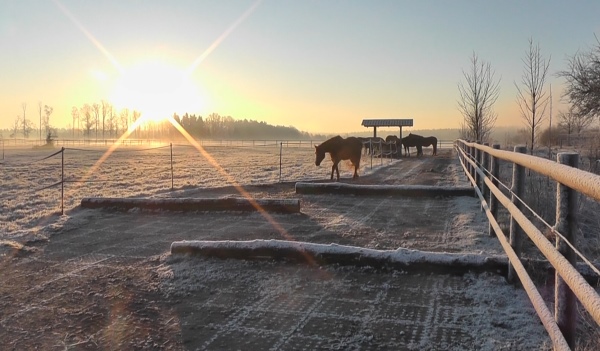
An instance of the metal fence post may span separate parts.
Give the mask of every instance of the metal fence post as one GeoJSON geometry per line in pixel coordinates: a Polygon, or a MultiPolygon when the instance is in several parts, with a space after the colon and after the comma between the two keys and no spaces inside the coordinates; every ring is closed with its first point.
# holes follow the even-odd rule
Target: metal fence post
{"type": "Polygon", "coordinates": [[[171,188],[173,191],[174,187],[174,180],[173,163],[173,147],[171,142],[170,144],[170,159],[171,177],[171,183],[172,183],[171,188]]]}
{"type": "Polygon", "coordinates": [[[369,146],[370,162],[370,167],[372,170],[373,166],[373,143],[371,139],[369,139],[369,146]]]}
{"type": "Polygon", "coordinates": [[[282,152],[283,142],[281,142],[280,145],[279,169],[279,181],[281,184],[282,180],[282,152]]]}
{"type": "Polygon", "coordinates": [[[384,158],[383,151],[383,144],[382,140],[379,140],[380,159],[380,164],[382,167],[383,163],[383,156],[384,158]]]}
{"type": "MultiPolygon", "coordinates": [[[[577,315],[576,298],[571,290],[559,274],[555,272],[555,319],[565,339],[571,348],[574,348],[575,343],[577,315]]],[[[576,245],[577,221],[578,193],[574,190],[557,182],[556,219],[554,230],[555,230],[563,235],[571,244],[576,245]]],[[[574,250],[567,245],[565,241],[556,235],[556,248],[571,264],[575,265],[576,261],[576,256],[574,250]]],[[[557,162],[566,165],[577,168],[579,161],[579,154],[571,152],[566,152],[557,154],[557,162]]]]}
{"type": "MultiPolygon", "coordinates": [[[[490,168],[490,172],[492,176],[492,182],[495,187],[498,187],[499,183],[498,184],[499,170],[499,159],[491,154],[490,158],[490,162],[489,166],[490,168]]],[[[491,191],[489,193],[490,211],[493,217],[497,219],[498,205],[498,200],[491,191]]],[[[489,226],[489,235],[493,237],[495,233],[491,224],[489,226]]],[[[493,149],[500,149],[500,144],[493,144],[493,149]]]]}
{"type": "Polygon", "coordinates": [[[64,215],[64,152],[65,148],[63,147],[61,147],[61,215],[64,215]]]}
{"type": "MultiPolygon", "coordinates": [[[[521,201],[518,199],[523,199],[525,180],[525,168],[513,162],[512,188],[511,189],[512,195],[511,200],[520,212],[523,207],[521,201]]],[[[510,234],[509,241],[519,260],[521,256],[522,247],[523,231],[512,215],[511,214],[510,227],[510,234]]],[[[508,272],[508,281],[512,283],[518,278],[513,266],[509,261],[508,272]]],[[[527,152],[527,147],[522,145],[514,146],[514,152],[523,153],[523,154],[527,152]]]]}

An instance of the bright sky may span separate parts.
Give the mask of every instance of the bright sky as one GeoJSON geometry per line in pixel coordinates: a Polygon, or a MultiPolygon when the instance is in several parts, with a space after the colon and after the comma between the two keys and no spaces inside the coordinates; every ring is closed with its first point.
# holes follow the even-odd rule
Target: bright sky
{"type": "Polygon", "coordinates": [[[501,81],[501,94],[496,106],[499,116],[497,125],[520,125],[514,81],[520,82],[529,37],[540,43],[543,56],[552,58],[550,69],[555,112],[559,107],[562,80],[554,74],[566,68],[566,57],[595,45],[594,33],[600,36],[600,1],[461,1],[400,1],[297,1],[275,0],[254,1],[64,0],[0,0],[0,128],[10,128],[27,103],[26,117],[38,127],[38,102],[52,106],[51,125],[63,127],[71,124],[71,107],[108,100],[120,107],[128,107],[156,117],[188,112],[206,116],[213,112],[239,119],[247,118],[277,125],[293,126],[307,132],[344,133],[367,130],[360,125],[363,118],[413,118],[415,128],[457,128],[462,118],[457,109],[458,87],[473,52],[492,65],[501,81]]]}

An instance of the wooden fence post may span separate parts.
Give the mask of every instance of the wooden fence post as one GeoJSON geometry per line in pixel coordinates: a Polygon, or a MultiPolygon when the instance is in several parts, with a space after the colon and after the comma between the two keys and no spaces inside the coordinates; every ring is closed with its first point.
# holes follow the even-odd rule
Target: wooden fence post
{"type": "MultiPolygon", "coordinates": [[[[571,348],[574,348],[576,332],[577,316],[576,298],[571,290],[559,274],[555,272],[555,319],[565,339],[571,348]]],[[[561,234],[574,246],[576,242],[577,222],[578,193],[574,190],[557,182],[556,219],[554,229],[561,234]]],[[[571,264],[575,265],[576,261],[576,256],[574,250],[565,243],[567,242],[556,235],[556,248],[571,264]]],[[[571,152],[566,152],[557,154],[557,162],[566,165],[577,168],[579,161],[579,154],[571,152]]]]}
{"type": "MultiPolygon", "coordinates": [[[[482,153],[482,157],[481,164],[485,175],[486,173],[487,175],[486,169],[489,173],[489,157],[490,155],[486,152],[481,151],[481,155],[482,153]]],[[[484,197],[484,199],[488,197],[490,192],[488,188],[486,187],[484,179],[483,178],[481,182],[482,190],[482,194],[484,197]]],[[[486,146],[489,146],[489,142],[487,142],[482,145],[486,146]]]]}
{"type": "MultiPolygon", "coordinates": [[[[523,207],[521,201],[518,199],[523,199],[525,180],[525,168],[515,163],[513,165],[512,186],[511,190],[513,194],[511,198],[513,204],[514,204],[520,212],[523,207]]],[[[519,260],[521,256],[523,231],[512,215],[511,214],[510,227],[510,236],[509,241],[519,260]]],[[[518,278],[513,266],[509,261],[508,272],[508,281],[514,283],[518,278]]],[[[527,152],[527,147],[522,145],[514,147],[514,152],[523,153],[523,154],[527,152]]]]}
{"type": "MultiPolygon", "coordinates": [[[[489,162],[490,172],[492,176],[492,182],[495,187],[498,187],[499,183],[498,184],[499,170],[499,160],[497,157],[491,156],[489,162]]],[[[498,206],[498,200],[490,190],[489,206],[492,217],[497,218],[498,206]]],[[[489,226],[489,235],[493,237],[495,233],[491,224],[489,226]]],[[[500,144],[493,144],[493,149],[500,149],[500,144]]]]}
{"type": "MultiPolygon", "coordinates": [[[[482,188],[481,185],[482,181],[481,176],[477,173],[476,169],[481,167],[481,150],[480,150],[476,147],[474,147],[474,154],[476,163],[476,167],[473,171],[473,175],[475,180],[475,184],[480,190],[481,192],[482,188]]],[[[481,145],[481,141],[477,140],[476,143],[477,144],[481,145]]]]}
{"type": "MultiPolygon", "coordinates": [[[[468,155],[469,157],[472,161],[473,155],[474,148],[471,146],[467,146],[468,150],[468,155]]],[[[469,162],[469,168],[468,166],[469,171],[469,175],[470,174],[472,178],[473,176],[473,167],[469,162]]],[[[469,143],[472,143],[472,141],[469,141],[469,143]]]]}

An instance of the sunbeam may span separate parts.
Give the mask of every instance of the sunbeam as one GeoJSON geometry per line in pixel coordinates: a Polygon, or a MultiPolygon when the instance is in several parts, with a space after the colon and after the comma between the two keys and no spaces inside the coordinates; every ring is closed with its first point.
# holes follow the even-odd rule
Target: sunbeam
{"type": "Polygon", "coordinates": [[[69,20],[93,43],[97,48],[113,65],[121,74],[125,71],[114,56],[87,30],[67,8],[58,0],[53,0],[54,3],[69,20]]]}
{"type": "MultiPolygon", "coordinates": [[[[259,205],[256,201],[211,155],[176,121],[170,116],[165,117],[202,155],[240,194],[251,203],[251,204],[286,240],[295,241],[295,239],[266,211],[259,205]]],[[[207,57],[246,19],[253,13],[263,0],[257,0],[212,43],[201,55],[197,57],[187,69],[186,72],[188,76],[192,74],[202,62],[207,57]]],[[[75,25],[101,52],[117,69],[122,75],[125,71],[114,57],[75,17],[59,0],[52,0],[56,5],[75,25]]],[[[118,148],[122,141],[128,138],[134,130],[135,130],[149,118],[148,116],[142,116],[131,125],[126,132],[123,133],[94,164],[79,181],[81,185],[86,182],[115,150],[118,148]]],[[[305,254],[307,262],[312,265],[316,265],[314,258],[307,254],[305,254]]],[[[71,191],[74,192],[80,187],[76,187],[71,191]]]]}
{"type": "Polygon", "coordinates": [[[196,58],[187,70],[187,74],[191,75],[206,57],[216,49],[236,28],[248,17],[249,17],[260,4],[263,0],[258,0],[247,10],[222,34],[204,51],[201,55],[196,58]]]}

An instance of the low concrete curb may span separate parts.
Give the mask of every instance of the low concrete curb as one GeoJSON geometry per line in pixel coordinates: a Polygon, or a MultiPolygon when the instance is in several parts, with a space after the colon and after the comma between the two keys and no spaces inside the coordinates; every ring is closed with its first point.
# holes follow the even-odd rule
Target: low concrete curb
{"type": "Polygon", "coordinates": [[[297,182],[295,188],[297,194],[320,194],[329,193],[359,195],[401,196],[412,197],[432,197],[441,196],[445,197],[462,196],[469,196],[474,197],[475,193],[472,187],[431,186],[415,185],[364,185],[340,183],[309,183],[297,182]]]}
{"type": "Polygon", "coordinates": [[[171,255],[197,255],[205,257],[243,259],[251,260],[262,259],[284,260],[301,263],[322,265],[327,264],[336,264],[350,266],[369,266],[374,268],[449,273],[462,273],[468,271],[492,271],[506,274],[508,259],[504,256],[486,256],[474,254],[441,253],[420,251],[401,248],[394,250],[379,250],[333,244],[326,245],[313,243],[275,240],[253,240],[251,241],[176,241],[171,244],[171,255]]]}
{"type": "Polygon", "coordinates": [[[125,198],[83,198],[80,205],[85,208],[113,208],[121,210],[126,210],[137,208],[151,210],[188,211],[262,211],[284,213],[296,213],[300,212],[300,199],[260,199],[228,198],[219,199],[211,198],[183,198],[171,199],[125,198]]]}

